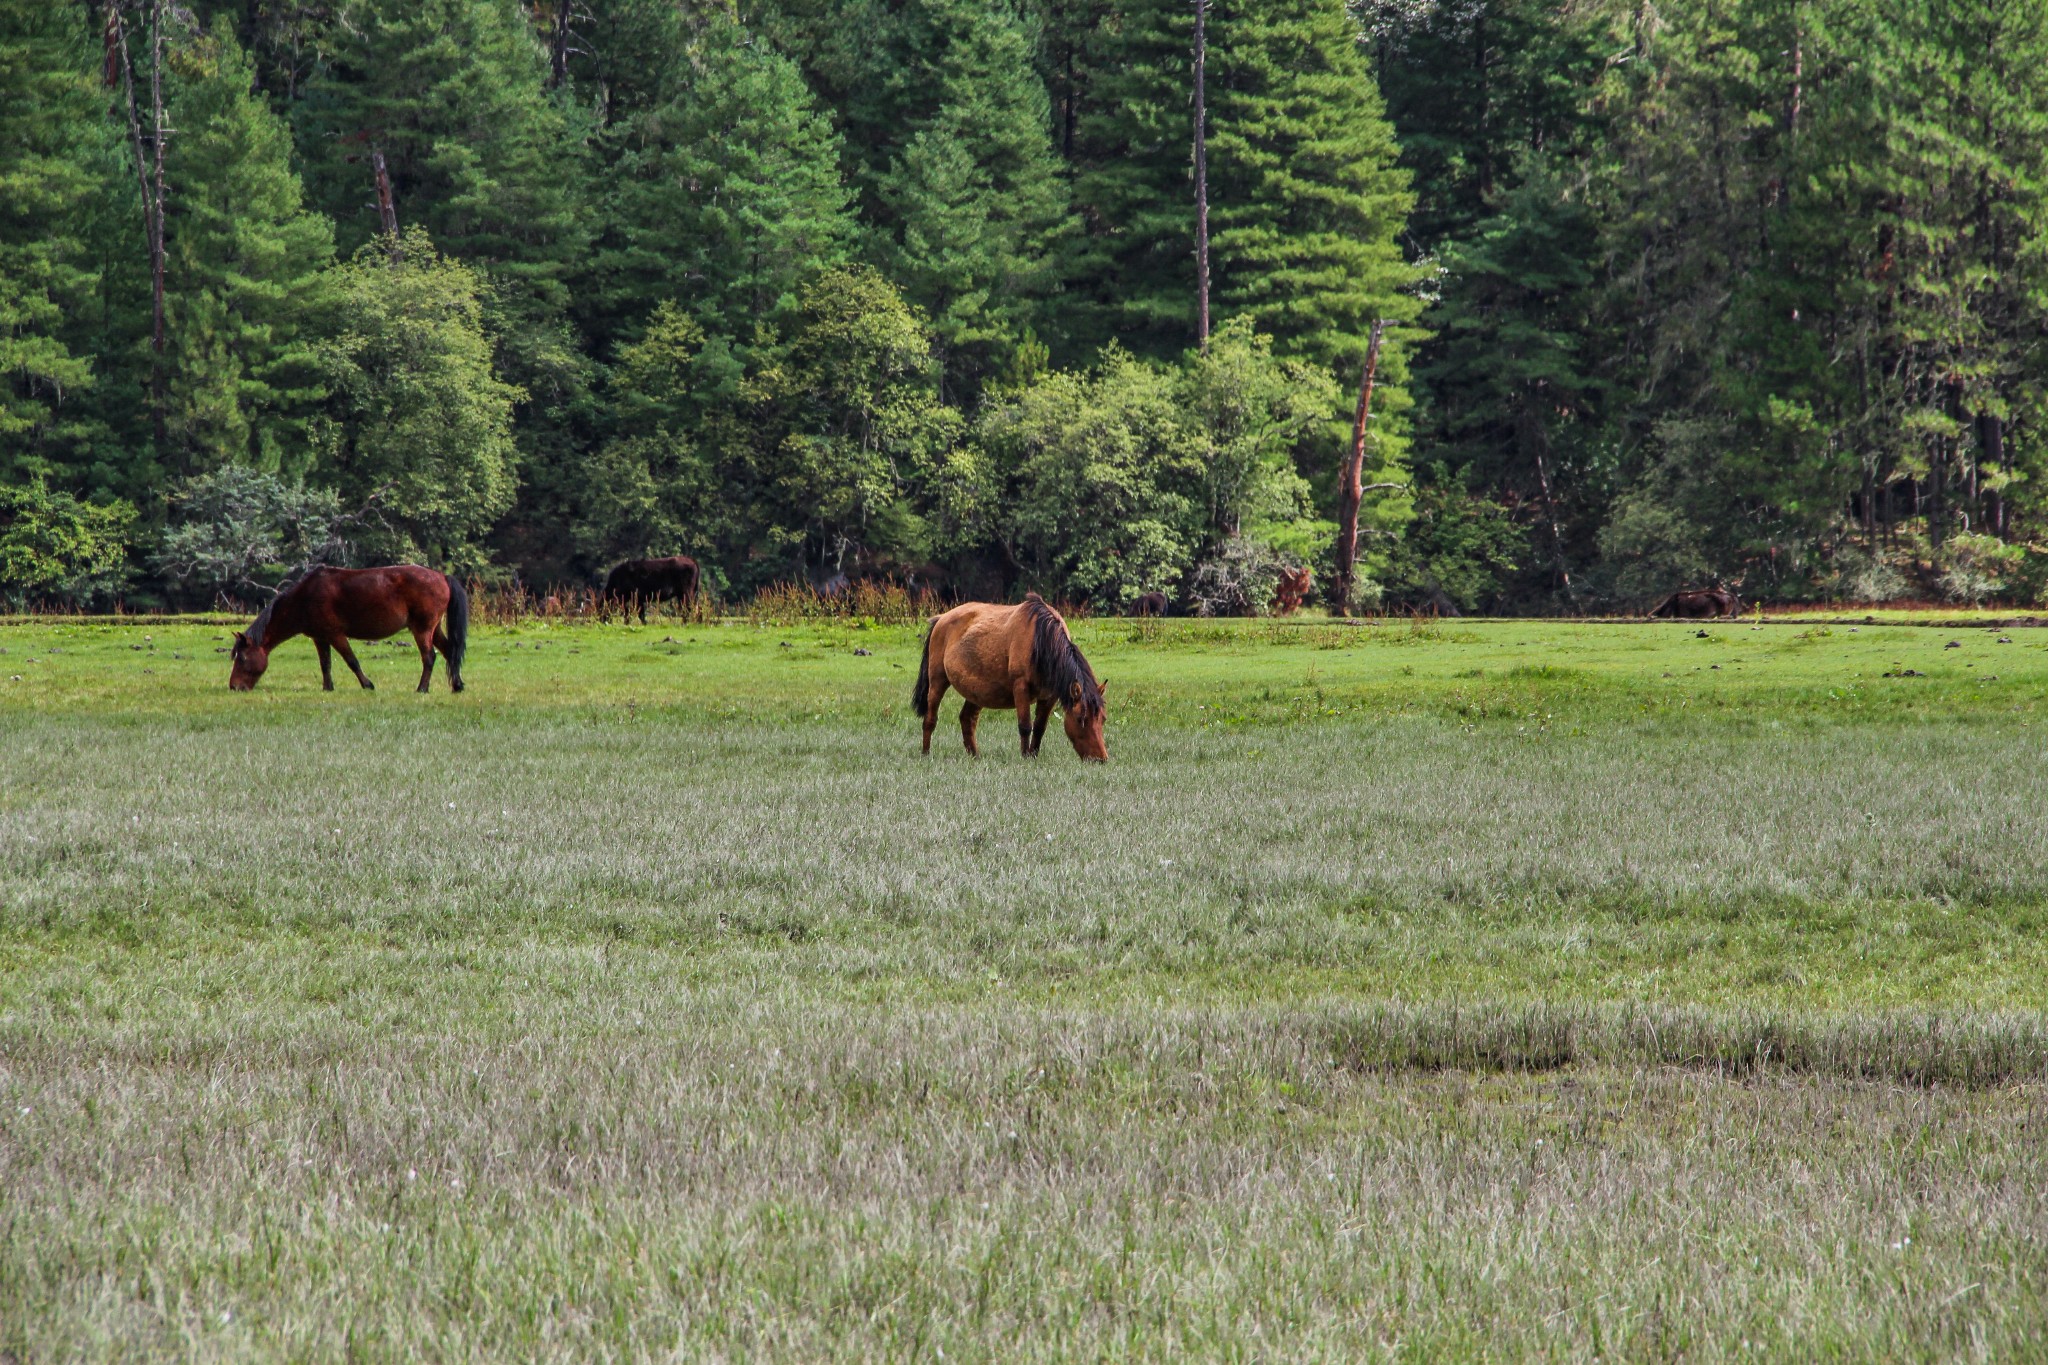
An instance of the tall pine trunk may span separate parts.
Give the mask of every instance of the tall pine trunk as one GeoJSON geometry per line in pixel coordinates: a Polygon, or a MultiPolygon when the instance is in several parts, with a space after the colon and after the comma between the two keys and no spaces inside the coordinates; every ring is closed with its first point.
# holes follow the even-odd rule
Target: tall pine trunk
{"type": "Polygon", "coordinates": [[[160,455],[167,440],[163,356],[166,335],[164,273],[164,151],[167,132],[162,94],[162,0],[151,0],[150,21],[151,72],[151,120],[148,138],[151,153],[145,154],[145,134],[136,95],[134,72],[120,0],[109,0],[107,10],[108,67],[118,60],[144,218],[145,237],[150,263],[152,298],[150,405],[153,437],[160,455]]]}
{"type": "Polygon", "coordinates": [[[1199,347],[1205,352],[1211,331],[1206,136],[1205,84],[1207,0],[1194,0],[1193,78],[1194,132],[1193,148],[1196,208],[1197,338],[1199,347]]]}
{"type": "Polygon", "coordinates": [[[1349,614],[1354,589],[1358,526],[1363,494],[1362,469],[1374,382],[1385,328],[1384,320],[1376,319],[1371,325],[1366,356],[1364,362],[1351,442],[1340,480],[1339,529],[1336,548],[1334,592],[1338,609],[1349,614]]]}

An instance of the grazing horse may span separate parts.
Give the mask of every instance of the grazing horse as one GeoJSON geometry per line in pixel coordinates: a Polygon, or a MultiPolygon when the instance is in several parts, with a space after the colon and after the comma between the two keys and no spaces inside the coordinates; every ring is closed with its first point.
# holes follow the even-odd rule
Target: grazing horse
{"type": "Polygon", "coordinates": [[[929,753],[940,702],[949,684],[960,692],[964,702],[960,717],[963,744],[971,755],[978,755],[975,726],[984,707],[1015,707],[1022,755],[1036,755],[1053,707],[1062,709],[1064,729],[1075,751],[1083,760],[1106,761],[1102,687],[1070,636],[1064,620],[1034,592],[1019,606],[965,603],[935,618],[928,632],[912,698],[913,709],[923,720],[923,753],[929,753]]]}
{"type": "Polygon", "coordinates": [[[611,602],[637,598],[640,621],[645,624],[649,602],[667,598],[686,604],[696,597],[699,579],[699,566],[692,557],[679,555],[662,558],[627,560],[614,567],[607,578],[604,595],[611,602]]]}
{"type": "Polygon", "coordinates": [[[1136,617],[1162,617],[1167,614],[1169,607],[1169,600],[1163,592],[1152,591],[1141,594],[1133,599],[1128,609],[1128,615],[1136,617]]]}
{"type": "Polygon", "coordinates": [[[1285,615],[1299,609],[1305,602],[1310,592],[1313,580],[1311,570],[1306,566],[1292,570],[1282,569],[1273,605],[1274,614],[1285,615]]]}
{"type": "Polygon", "coordinates": [[[309,635],[316,645],[325,690],[333,690],[330,651],[338,651],[363,688],[374,689],[348,643],[350,639],[380,640],[407,629],[413,634],[423,662],[418,692],[428,692],[437,649],[446,659],[451,690],[463,691],[461,667],[466,645],[469,605],[465,590],[455,578],[416,564],[357,570],[317,567],[272,599],[248,630],[234,636],[230,688],[239,692],[253,689],[268,667],[270,652],[279,644],[297,635],[309,635]]]}
{"type": "Polygon", "coordinates": [[[1719,588],[1676,591],[1647,613],[1651,618],[1664,617],[1675,619],[1704,619],[1718,617],[1733,618],[1739,614],[1741,607],[1740,599],[1735,593],[1719,588]]]}

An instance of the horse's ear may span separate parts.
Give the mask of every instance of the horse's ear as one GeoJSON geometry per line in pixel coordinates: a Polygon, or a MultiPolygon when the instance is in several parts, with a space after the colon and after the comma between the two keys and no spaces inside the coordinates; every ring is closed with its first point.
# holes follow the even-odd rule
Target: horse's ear
{"type": "Polygon", "coordinates": [[[1081,684],[1077,681],[1070,684],[1067,701],[1071,704],[1079,704],[1082,699],[1083,691],[1081,684]]]}
{"type": "Polygon", "coordinates": [[[1106,692],[1109,685],[1105,679],[1097,679],[1096,684],[1098,692],[1106,692]]]}
{"type": "Polygon", "coordinates": [[[239,646],[246,646],[248,642],[246,633],[238,631],[234,636],[234,643],[239,646]]]}

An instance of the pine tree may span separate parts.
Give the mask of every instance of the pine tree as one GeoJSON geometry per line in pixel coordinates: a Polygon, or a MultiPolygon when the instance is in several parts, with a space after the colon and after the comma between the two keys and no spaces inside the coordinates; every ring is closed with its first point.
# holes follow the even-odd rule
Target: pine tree
{"type": "Polygon", "coordinates": [[[801,282],[845,258],[854,236],[848,193],[840,182],[838,139],[792,63],[765,48],[736,25],[718,24],[705,35],[686,86],[656,109],[631,119],[618,133],[605,237],[596,267],[613,334],[631,338],[659,301],[676,298],[710,335],[746,344],[760,325],[791,303],[801,282]]]}
{"type": "Polygon", "coordinates": [[[505,549],[544,571],[559,571],[567,556],[565,516],[593,437],[593,361],[573,321],[574,291],[589,260],[589,115],[553,77],[550,60],[518,0],[343,0],[325,33],[326,57],[307,80],[294,117],[310,198],[334,217],[341,249],[351,252],[383,231],[374,172],[381,156],[398,227],[425,227],[440,252],[485,271],[484,324],[495,343],[507,378],[526,396],[517,429],[529,496],[506,530],[505,549]]]}
{"type": "MultiPolygon", "coordinates": [[[[1285,350],[1346,371],[1359,364],[1373,318],[1413,319],[1419,308],[1404,292],[1416,279],[1397,242],[1412,201],[1390,126],[1342,0],[1276,0],[1262,5],[1213,5],[1207,31],[1208,152],[1217,317],[1247,314],[1285,350]]],[[[1095,64],[1100,72],[1092,111],[1082,114],[1083,165],[1076,191],[1092,227],[1080,272],[1099,330],[1145,352],[1173,355],[1194,339],[1195,281],[1189,80],[1192,7],[1177,0],[1128,0],[1110,20],[1095,64]]]]}
{"type": "Polygon", "coordinates": [[[1431,452],[1458,471],[1463,482],[1508,496],[1528,510],[1552,588],[1565,588],[1580,554],[1572,498],[1594,482],[1581,464],[1599,447],[1602,382],[1587,343],[1593,335],[1593,266],[1600,247],[1596,224],[1553,173],[1524,166],[1514,171],[1515,188],[1496,196],[1496,211],[1444,249],[1442,298],[1427,320],[1434,332],[1416,376],[1429,395],[1431,452]]]}
{"type": "Polygon", "coordinates": [[[1031,39],[1021,19],[997,6],[929,2],[950,42],[932,65],[937,105],[876,178],[878,260],[912,302],[927,311],[952,387],[974,387],[1030,332],[1057,330],[1058,316],[1046,303],[1057,282],[1057,256],[1071,223],[1067,192],[1049,142],[1049,100],[1030,63],[1031,39]]]}
{"type": "Polygon", "coordinates": [[[318,395],[304,321],[334,248],[328,221],[303,209],[288,129],[252,89],[253,66],[222,18],[207,35],[179,50],[172,118],[179,134],[169,153],[168,173],[177,190],[168,210],[168,428],[175,450],[166,454],[173,472],[189,475],[232,462],[303,476],[309,456],[308,408],[318,395]]]}
{"type": "Polygon", "coordinates": [[[548,92],[548,61],[515,0],[349,0],[329,30],[332,53],[296,107],[300,153],[307,163],[309,198],[335,218],[339,248],[351,253],[381,231],[373,182],[373,152],[384,156],[401,225],[425,227],[443,253],[482,267],[520,296],[515,310],[560,312],[568,306],[568,275],[584,248],[582,131],[579,118],[548,92]]]}
{"type": "Polygon", "coordinates": [[[94,80],[95,64],[77,11],[32,0],[0,0],[0,207],[0,482],[19,482],[34,473],[72,482],[84,475],[83,452],[93,433],[93,408],[82,400],[96,378],[87,336],[79,324],[99,284],[90,236],[99,199],[120,168],[94,80]]]}

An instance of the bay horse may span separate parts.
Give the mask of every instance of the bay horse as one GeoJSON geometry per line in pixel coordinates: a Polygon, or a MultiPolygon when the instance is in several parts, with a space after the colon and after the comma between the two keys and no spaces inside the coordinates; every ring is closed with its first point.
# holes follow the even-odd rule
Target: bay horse
{"type": "Polygon", "coordinates": [[[324,689],[332,692],[331,651],[338,651],[363,688],[375,690],[348,644],[350,639],[380,640],[409,629],[423,659],[418,692],[428,692],[437,649],[446,659],[451,690],[464,690],[461,667],[466,647],[469,605],[465,590],[453,576],[411,564],[358,570],[318,566],[273,598],[247,630],[234,636],[230,689],[251,691],[266,671],[272,649],[298,635],[311,636],[317,648],[324,689]]]}
{"type": "Polygon", "coordinates": [[[696,595],[699,582],[699,565],[689,556],[677,555],[660,558],[626,560],[614,567],[607,577],[604,594],[609,601],[621,602],[637,598],[639,619],[645,625],[649,603],[667,598],[687,605],[696,595]]]}
{"type": "Polygon", "coordinates": [[[1741,607],[1740,598],[1734,593],[1721,588],[1676,591],[1661,602],[1647,614],[1653,618],[1664,617],[1679,619],[1733,618],[1739,614],[1741,607]]]}
{"type": "Polygon", "coordinates": [[[1105,762],[1103,687],[1073,641],[1061,616],[1034,592],[1018,605],[963,603],[934,619],[928,631],[912,697],[913,711],[923,719],[923,753],[929,754],[940,702],[949,685],[960,692],[963,699],[960,721],[963,743],[969,754],[978,756],[976,725],[983,708],[1015,707],[1022,755],[1036,756],[1054,706],[1062,709],[1064,730],[1078,757],[1105,762]]]}
{"type": "Polygon", "coordinates": [[[1169,600],[1163,592],[1153,591],[1140,594],[1133,599],[1128,609],[1127,615],[1137,617],[1162,617],[1168,614],[1169,600]]]}

